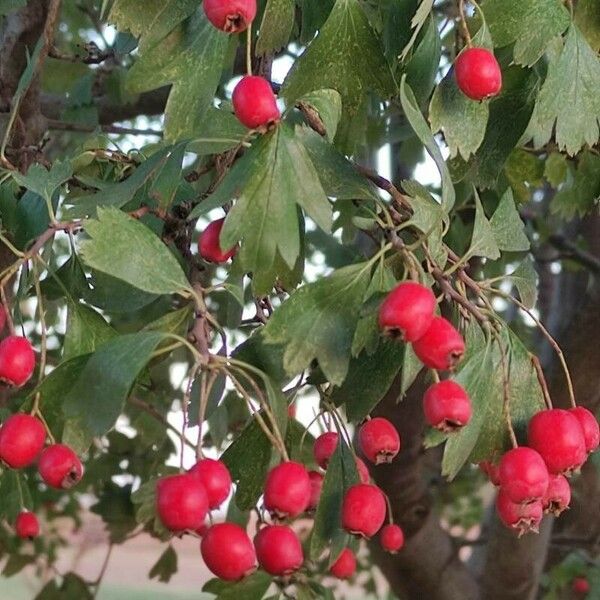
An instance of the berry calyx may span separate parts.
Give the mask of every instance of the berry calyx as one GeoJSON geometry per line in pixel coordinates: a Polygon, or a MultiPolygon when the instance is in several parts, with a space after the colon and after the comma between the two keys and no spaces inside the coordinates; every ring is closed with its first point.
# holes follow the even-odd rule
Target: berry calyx
{"type": "Polygon", "coordinates": [[[499,486],[500,484],[499,467],[491,462],[489,461],[483,461],[477,464],[482,472],[487,475],[491,483],[495,486],[499,486]]]}
{"type": "Polygon", "coordinates": [[[569,410],[569,412],[577,418],[582,428],[587,452],[590,453],[595,451],[600,446],[600,427],[596,418],[593,413],[584,407],[579,406],[569,410]]]}
{"type": "Polygon", "coordinates": [[[317,508],[321,495],[324,478],[322,474],[316,471],[309,471],[308,475],[310,480],[311,492],[309,504],[306,510],[313,511],[317,508]]]}
{"type": "Polygon", "coordinates": [[[520,537],[529,532],[539,533],[539,526],[543,516],[543,510],[542,501],[540,500],[526,504],[519,504],[512,502],[505,492],[501,489],[496,500],[496,507],[499,518],[506,526],[517,531],[520,537]]]}
{"type": "Polygon", "coordinates": [[[204,11],[209,21],[217,28],[227,33],[239,33],[245,31],[249,25],[255,18],[257,10],[256,0],[204,0],[203,5],[204,11]]]}
{"type": "Polygon", "coordinates": [[[235,115],[241,123],[250,129],[270,129],[278,123],[281,115],[273,92],[270,83],[262,77],[256,76],[244,76],[236,86],[233,92],[232,99],[235,115]]]}
{"type": "Polygon", "coordinates": [[[309,504],[311,496],[311,485],[308,473],[303,465],[289,460],[273,468],[267,476],[264,492],[264,502],[265,508],[279,518],[295,517],[305,511],[309,504]]]}
{"type": "Polygon", "coordinates": [[[461,335],[448,320],[442,317],[434,317],[430,326],[423,336],[413,343],[413,349],[418,357],[424,365],[430,368],[444,371],[453,369],[461,360],[465,350],[465,344],[461,335]]]}
{"type": "Polygon", "coordinates": [[[230,249],[225,251],[221,248],[220,241],[220,235],[225,219],[223,218],[212,222],[206,227],[200,236],[198,241],[199,253],[204,260],[218,264],[226,262],[236,254],[237,250],[237,245],[230,249]]]}
{"type": "Polygon", "coordinates": [[[402,529],[397,524],[389,524],[384,526],[380,534],[380,542],[383,549],[388,552],[394,554],[398,552],[404,546],[404,534],[402,529]]]}
{"type": "Polygon", "coordinates": [[[353,576],[356,571],[357,562],[354,553],[349,548],[345,548],[334,563],[330,566],[330,571],[332,575],[339,579],[348,579],[353,576]]]}
{"type": "Polygon", "coordinates": [[[553,474],[563,474],[568,475],[580,468],[587,458],[586,445],[583,431],[578,418],[568,411],[561,409],[550,409],[541,411],[534,415],[528,424],[528,438],[529,446],[536,450],[542,457],[546,463],[549,472],[553,474]]]}
{"type": "Polygon", "coordinates": [[[331,457],[334,453],[337,447],[339,437],[338,433],[332,432],[326,432],[321,435],[315,440],[313,448],[313,453],[316,463],[323,469],[327,469],[328,463],[331,457]]]}
{"type": "Polygon", "coordinates": [[[83,475],[83,467],[79,458],[71,448],[62,444],[54,444],[44,449],[41,454],[38,465],[38,469],[41,476],[45,483],[51,487],[59,489],[69,489],[78,483],[81,479],[83,475]]]}
{"type": "Polygon", "coordinates": [[[571,489],[568,480],[562,475],[550,475],[548,487],[542,502],[545,513],[551,513],[558,517],[564,510],[568,509],[571,499],[571,489]]]}
{"type": "Polygon", "coordinates": [[[572,591],[581,597],[589,593],[591,588],[590,584],[586,577],[581,576],[573,579],[571,585],[572,591]]]}
{"type": "Polygon", "coordinates": [[[455,431],[468,424],[472,415],[472,408],[470,399],[463,387],[451,380],[446,380],[434,384],[428,388],[424,396],[423,405],[425,417],[429,425],[443,432],[449,433],[455,431]]]}
{"type": "Polygon", "coordinates": [[[468,98],[479,101],[498,95],[502,88],[502,73],[499,65],[493,53],[485,48],[468,48],[459,55],[455,63],[455,76],[459,88],[468,98]]]}
{"type": "Polygon", "coordinates": [[[369,484],[359,484],[349,488],[343,499],[342,510],[342,525],[344,529],[353,534],[368,538],[377,533],[382,526],[384,522],[386,514],[386,503],[385,498],[382,492],[377,486],[369,484]]]}
{"type": "Polygon", "coordinates": [[[34,513],[26,511],[22,511],[17,517],[15,523],[15,531],[18,537],[25,539],[32,539],[38,536],[40,532],[40,527],[38,519],[34,513]]]}
{"type": "Polygon", "coordinates": [[[30,343],[26,338],[12,335],[5,338],[0,344],[0,380],[12,386],[21,387],[29,380],[33,373],[35,366],[35,356],[34,351],[30,343]]]}
{"type": "Polygon", "coordinates": [[[204,486],[208,500],[208,505],[211,510],[218,508],[227,498],[231,490],[232,482],[230,474],[226,466],[221,461],[207,458],[198,461],[190,471],[191,474],[198,476],[204,486]]]}
{"type": "Polygon", "coordinates": [[[409,342],[413,342],[420,338],[427,330],[431,324],[437,303],[435,296],[430,288],[415,282],[403,282],[394,288],[388,295],[382,304],[379,311],[379,326],[387,336],[394,338],[400,338],[409,342]]]}
{"type": "Polygon", "coordinates": [[[549,477],[548,470],[542,457],[535,450],[525,447],[516,447],[505,453],[499,464],[499,475],[501,488],[505,495],[513,502],[518,504],[534,502],[542,499],[548,490],[549,477]]]}
{"type": "Polygon", "coordinates": [[[22,468],[31,465],[42,451],[46,437],[46,431],[41,421],[35,417],[25,414],[15,414],[7,419],[0,428],[0,459],[11,468],[22,468]]]}
{"type": "Polygon", "coordinates": [[[302,547],[299,539],[295,532],[290,527],[283,525],[268,525],[260,530],[255,537],[254,544],[259,565],[268,573],[277,576],[290,575],[299,569],[304,559],[302,547]]]}
{"type": "Polygon", "coordinates": [[[356,456],[355,460],[360,482],[364,484],[370,484],[370,474],[368,468],[362,459],[356,456]]]}
{"type": "Polygon", "coordinates": [[[390,463],[398,453],[400,449],[400,437],[395,427],[388,419],[377,417],[369,420],[361,426],[358,434],[358,438],[361,449],[366,458],[375,464],[390,463]]]}
{"type": "Polygon", "coordinates": [[[252,542],[244,529],[233,523],[222,523],[210,527],[203,536],[200,547],[203,560],[210,571],[217,577],[226,581],[237,581],[256,570],[256,555],[252,542]]]}
{"type": "Polygon", "coordinates": [[[156,507],[159,517],[166,528],[174,532],[195,531],[201,528],[204,523],[208,510],[208,498],[204,485],[199,477],[188,474],[179,474],[160,478],[156,485],[156,507]]]}

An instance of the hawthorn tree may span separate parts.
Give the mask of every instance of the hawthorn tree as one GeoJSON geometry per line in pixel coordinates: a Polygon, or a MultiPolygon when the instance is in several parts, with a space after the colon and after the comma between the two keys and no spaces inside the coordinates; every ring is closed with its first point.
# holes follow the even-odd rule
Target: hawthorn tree
{"type": "Polygon", "coordinates": [[[593,450],[597,447],[600,357],[597,276],[600,271],[600,158],[600,3],[592,0],[319,0],[123,0],[0,0],[0,213],[1,379],[0,549],[6,577],[34,564],[40,577],[38,600],[96,597],[106,565],[95,582],[54,568],[64,535],[51,524],[65,515],[79,524],[88,505],[106,523],[110,549],[141,533],[163,540],[164,551],[149,575],[167,582],[178,566],[172,536],[195,535],[214,578],[204,589],[218,598],[338,598],[337,577],[375,595],[376,568],[387,578],[390,598],[446,600],[599,597],[600,482],[593,450]],[[313,417],[296,419],[297,409],[312,404],[313,417]],[[173,374],[184,366],[183,383],[173,374]]]}

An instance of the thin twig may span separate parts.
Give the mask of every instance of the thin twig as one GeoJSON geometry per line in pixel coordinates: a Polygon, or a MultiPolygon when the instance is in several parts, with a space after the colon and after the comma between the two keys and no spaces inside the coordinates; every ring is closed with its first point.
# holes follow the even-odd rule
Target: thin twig
{"type": "Polygon", "coordinates": [[[399,206],[405,209],[412,211],[411,204],[405,195],[401,193],[393,183],[371,169],[356,163],[353,163],[357,171],[376,185],[376,186],[390,194],[399,206]]]}
{"type": "Polygon", "coordinates": [[[553,407],[546,379],[540,362],[538,357],[530,352],[530,359],[535,369],[538,381],[542,390],[543,395],[545,404],[548,409],[552,409],[553,407]]]}
{"type": "Polygon", "coordinates": [[[500,349],[502,370],[503,398],[503,411],[507,426],[509,435],[513,448],[518,447],[518,443],[513,426],[511,417],[510,408],[509,374],[508,360],[506,354],[506,350],[503,345],[500,337],[496,337],[496,340],[500,349]]]}

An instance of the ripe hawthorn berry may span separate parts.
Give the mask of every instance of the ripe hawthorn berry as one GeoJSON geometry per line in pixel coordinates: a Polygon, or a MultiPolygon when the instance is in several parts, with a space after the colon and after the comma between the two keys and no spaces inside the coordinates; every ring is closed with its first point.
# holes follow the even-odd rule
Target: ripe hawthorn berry
{"type": "Polygon", "coordinates": [[[349,548],[345,548],[334,563],[330,566],[330,571],[332,575],[339,579],[348,579],[352,577],[356,571],[357,562],[354,553],[349,548]]]}
{"type": "Polygon", "coordinates": [[[387,419],[381,417],[377,417],[369,420],[362,425],[358,434],[358,438],[361,449],[366,458],[377,465],[391,462],[400,450],[400,437],[394,425],[387,419]]]}
{"type": "Polygon", "coordinates": [[[568,480],[562,475],[550,475],[548,488],[542,502],[545,513],[551,513],[558,516],[569,507],[571,496],[571,489],[568,480]]]}
{"type": "Polygon", "coordinates": [[[256,556],[253,544],[245,530],[236,524],[227,522],[212,526],[204,534],[200,545],[202,558],[209,570],[217,577],[226,581],[236,581],[253,572],[256,568],[256,556]]]}
{"type": "Polygon", "coordinates": [[[29,380],[33,373],[35,366],[35,356],[34,351],[29,341],[23,337],[11,335],[0,342],[0,380],[12,386],[21,387],[29,380]]]}
{"type": "Polygon", "coordinates": [[[313,470],[308,473],[310,481],[311,491],[309,503],[307,510],[313,511],[317,508],[321,495],[324,478],[322,474],[318,472],[313,470]]]}
{"type": "Polygon", "coordinates": [[[78,483],[81,479],[83,475],[83,467],[79,458],[76,454],[69,446],[62,444],[53,444],[44,449],[41,454],[39,459],[38,468],[40,475],[46,484],[53,488],[62,489],[69,489],[78,483]]]}
{"type": "Polygon", "coordinates": [[[290,575],[299,569],[304,559],[302,547],[299,539],[293,529],[284,525],[267,525],[258,532],[254,539],[254,544],[259,565],[269,574],[276,576],[290,575]]]}
{"type": "Polygon", "coordinates": [[[413,349],[415,353],[424,365],[430,368],[444,371],[453,369],[461,360],[465,350],[465,344],[461,335],[447,319],[436,316],[423,336],[413,343],[413,349]]]}
{"type": "Polygon", "coordinates": [[[342,526],[350,533],[367,538],[371,537],[379,531],[384,522],[386,514],[386,503],[385,498],[382,492],[377,486],[369,484],[358,484],[349,488],[344,497],[342,507],[342,526]]]}
{"type": "Polygon", "coordinates": [[[528,426],[528,440],[529,446],[536,450],[542,457],[546,463],[549,472],[553,474],[563,474],[568,475],[580,468],[586,460],[587,456],[584,434],[579,421],[576,416],[566,410],[560,409],[547,409],[539,412],[532,417],[528,426]]]}
{"type": "Polygon", "coordinates": [[[549,480],[549,473],[543,458],[533,449],[522,446],[511,449],[503,455],[499,465],[499,475],[501,488],[510,501],[519,504],[533,502],[543,498],[548,488],[549,480]]]}
{"type": "Polygon", "coordinates": [[[0,428],[0,459],[11,468],[22,468],[31,465],[42,451],[46,437],[46,431],[41,421],[32,415],[18,413],[8,418],[0,428]]]}
{"type": "Polygon", "coordinates": [[[256,0],[204,0],[203,5],[204,11],[209,21],[217,28],[227,33],[239,33],[244,31],[255,18],[257,10],[256,0]]]}
{"type": "Polygon", "coordinates": [[[542,501],[540,500],[526,504],[519,504],[512,502],[505,492],[501,489],[498,494],[496,502],[496,507],[499,518],[506,526],[518,532],[519,537],[531,531],[531,532],[539,533],[539,526],[543,516],[543,510],[542,501]]]}
{"type": "Polygon", "coordinates": [[[235,115],[241,123],[250,129],[269,129],[279,122],[281,116],[274,94],[268,81],[261,76],[244,76],[236,86],[233,92],[232,99],[235,115]]]}
{"type": "Polygon", "coordinates": [[[455,63],[455,76],[459,88],[468,98],[479,101],[498,95],[502,88],[502,75],[500,67],[493,53],[484,48],[468,48],[459,55],[455,63]]]}
{"type": "Polygon", "coordinates": [[[174,532],[195,531],[201,528],[204,523],[208,510],[208,498],[204,485],[199,477],[189,474],[177,474],[158,479],[156,486],[156,507],[159,517],[166,528],[174,532]]]}
{"type": "Polygon", "coordinates": [[[40,532],[40,527],[38,519],[34,513],[27,511],[22,511],[17,517],[15,523],[15,531],[18,537],[25,539],[32,539],[38,536],[40,532]]]}
{"type": "Polygon", "coordinates": [[[360,482],[364,484],[370,484],[370,474],[368,468],[362,459],[356,456],[355,460],[360,482]]]}
{"type": "Polygon", "coordinates": [[[426,421],[433,427],[443,432],[449,433],[455,431],[468,424],[472,415],[472,408],[470,399],[463,387],[451,379],[432,384],[424,394],[423,405],[426,421]]]}
{"type": "Polygon", "coordinates": [[[190,471],[190,474],[198,476],[204,486],[208,500],[208,505],[211,510],[218,508],[226,499],[230,492],[232,484],[231,476],[225,464],[219,460],[206,458],[197,462],[190,471]]]}
{"type": "Polygon", "coordinates": [[[339,436],[337,432],[327,432],[322,434],[315,440],[313,448],[313,453],[315,460],[320,467],[327,470],[328,463],[331,457],[334,453],[337,447],[339,436]]]}
{"type": "Polygon", "coordinates": [[[491,462],[489,461],[481,461],[478,465],[482,472],[487,475],[489,479],[494,486],[499,486],[500,484],[499,467],[491,462]]]}
{"type": "Polygon", "coordinates": [[[594,452],[600,444],[600,428],[597,420],[593,413],[584,407],[579,406],[569,410],[569,412],[577,418],[582,428],[585,440],[586,450],[589,453],[594,452]]]}
{"type": "Polygon", "coordinates": [[[402,282],[387,295],[379,310],[379,326],[385,334],[393,338],[400,338],[409,342],[413,342],[420,338],[427,330],[431,324],[437,303],[435,296],[430,288],[415,282],[402,282]]]}
{"type": "Polygon", "coordinates": [[[198,242],[199,252],[202,258],[206,261],[219,264],[226,262],[236,254],[238,248],[237,245],[226,251],[221,248],[220,241],[220,235],[225,219],[223,218],[211,222],[204,230],[200,236],[198,242]]]}
{"type": "Polygon", "coordinates": [[[398,552],[404,545],[404,534],[402,529],[397,524],[388,524],[382,528],[380,535],[380,542],[383,549],[388,552],[394,554],[398,552]]]}
{"type": "Polygon", "coordinates": [[[287,461],[275,467],[268,473],[264,490],[264,507],[279,518],[296,517],[307,509],[311,496],[311,484],[307,470],[302,464],[291,461],[287,461]]]}
{"type": "Polygon", "coordinates": [[[586,577],[581,576],[573,579],[571,586],[573,592],[581,597],[589,593],[591,587],[586,577]]]}

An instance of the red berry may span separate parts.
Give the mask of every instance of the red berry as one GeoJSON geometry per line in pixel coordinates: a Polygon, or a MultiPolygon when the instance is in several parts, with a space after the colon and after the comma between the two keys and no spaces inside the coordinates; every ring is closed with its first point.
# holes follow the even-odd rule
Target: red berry
{"type": "Polygon", "coordinates": [[[195,530],[195,533],[200,537],[204,537],[204,536],[207,532],[208,531],[210,526],[205,521],[199,528],[195,530]]]}
{"type": "Polygon", "coordinates": [[[343,500],[342,511],[342,525],[348,532],[368,538],[372,537],[382,527],[386,514],[386,501],[382,492],[377,486],[368,484],[359,484],[349,488],[343,500]]]}
{"type": "Polygon", "coordinates": [[[34,513],[26,511],[22,511],[17,517],[15,524],[15,529],[17,536],[23,539],[32,539],[38,536],[40,531],[40,527],[38,519],[34,513]]]}
{"type": "Polygon", "coordinates": [[[25,414],[15,414],[8,418],[0,429],[0,459],[11,468],[23,468],[33,463],[42,450],[45,442],[46,432],[42,422],[35,417],[25,414]]]}
{"type": "Polygon", "coordinates": [[[332,575],[339,579],[348,579],[354,575],[357,564],[355,555],[349,548],[345,548],[330,568],[330,571],[332,575]]]}
{"type": "Polygon", "coordinates": [[[219,239],[220,235],[225,219],[224,218],[212,222],[205,228],[199,239],[198,244],[201,257],[208,262],[219,263],[225,263],[237,253],[237,245],[226,251],[222,250],[219,239]]]}
{"type": "Polygon", "coordinates": [[[582,428],[584,436],[587,453],[594,452],[600,444],[600,428],[596,417],[586,408],[580,406],[575,408],[570,409],[570,413],[574,415],[578,420],[582,428]]]}
{"type": "Polygon", "coordinates": [[[33,373],[35,366],[35,356],[34,351],[30,343],[26,338],[17,336],[7,336],[0,344],[0,380],[10,385],[17,387],[21,387],[29,380],[33,373]]]}
{"type": "Polygon", "coordinates": [[[375,464],[390,463],[398,453],[400,449],[400,437],[394,425],[388,420],[384,418],[378,417],[369,420],[363,424],[358,433],[358,438],[361,449],[366,458],[375,464]]]}
{"type": "Polygon", "coordinates": [[[498,486],[500,485],[499,467],[495,465],[489,461],[483,461],[479,463],[480,470],[487,475],[493,485],[498,486]]]}
{"type": "Polygon", "coordinates": [[[517,504],[511,501],[504,491],[501,488],[496,501],[496,507],[498,515],[502,522],[508,527],[517,531],[520,536],[531,531],[535,532],[539,532],[539,525],[543,516],[543,510],[542,501],[540,500],[526,504],[517,504]]]}
{"type": "Polygon", "coordinates": [[[389,553],[396,553],[404,546],[404,534],[402,529],[397,524],[389,524],[384,526],[380,534],[380,540],[382,548],[389,553]]]}
{"type": "Polygon", "coordinates": [[[265,508],[280,518],[295,517],[306,510],[309,504],[311,496],[311,485],[308,473],[303,465],[289,460],[275,467],[269,473],[265,484],[264,497],[265,508]]]}
{"type": "Polygon", "coordinates": [[[280,121],[280,112],[276,102],[276,98],[267,79],[257,76],[244,76],[235,87],[232,98],[235,115],[242,124],[251,129],[266,128],[268,129],[280,121]]]}
{"type": "Polygon", "coordinates": [[[208,20],[217,28],[228,33],[236,33],[243,32],[255,18],[257,10],[256,0],[203,0],[203,7],[208,20]]]}
{"type": "Polygon", "coordinates": [[[232,482],[230,474],[226,466],[220,460],[207,459],[199,460],[190,471],[190,473],[199,477],[205,489],[208,500],[208,505],[211,510],[218,508],[223,503],[230,493],[232,482]]]}
{"type": "Polygon", "coordinates": [[[580,576],[582,577],[577,577],[573,579],[571,586],[574,593],[580,595],[585,595],[589,592],[591,588],[589,582],[586,577],[580,576]]]}
{"type": "Polygon", "coordinates": [[[204,523],[208,510],[208,497],[204,486],[200,478],[189,474],[178,474],[158,479],[156,487],[156,507],[159,517],[166,528],[174,532],[195,531],[201,528],[204,523]]]}
{"type": "Polygon", "coordinates": [[[81,479],[83,475],[83,467],[79,458],[71,448],[62,444],[54,444],[44,449],[40,456],[38,467],[39,473],[46,484],[57,489],[69,489],[78,483],[81,479]]]}
{"type": "Polygon", "coordinates": [[[298,570],[302,564],[304,559],[302,547],[299,539],[295,532],[290,527],[283,525],[269,525],[262,528],[255,537],[254,544],[259,565],[268,573],[277,576],[288,575],[298,570]]]}
{"type": "Polygon", "coordinates": [[[355,460],[360,482],[364,484],[370,484],[370,474],[368,468],[362,459],[356,456],[355,460]]]}
{"type": "Polygon", "coordinates": [[[426,391],[423,402],[425,418],[431,426],[441,431],[449,433],[455,431],[468,423],[472,415],[472,408],[470,399],[463,387],[451,380],[446,380],[434,384],[426,391]]]}
{"type": "Polygon", "coordinates": [[[420,338],[427,330],[431,324],[437,303],[436,298],[430,288],[414,282],[403,282],[393,289],[388,295],[381,306],[379,312],[379,326],[386,335],[395,338],[399,337],[408,342],[413,342],[420,338]]]}
{"type": "Polygon", "coordinates": [[[525,447],[516,447],[505,453],[500,462],[499,471],[500,485],[505,495],[513,502],[519,504],[541,500],[546,493],[549,481],[549,474],[544,460],[535,450],[525,447]]]}
{"type": "Polygon", "coordinates": [[[465,350],[464,340],[460,334],[449,321],[442,317],[434,317],[430,326],[423,336],[413,344],[414,352],[424,365],[430,368],[440,370],[449,370],[455,367],[461,360],[465,350]]]}
{"type": "Polygon", "coordinates": [[[338,434],[334,432],[326,432],[318,437],[315,441],[313,448],[313,453],[315,460],[320,467],[327,470],[329,460],[336,450],[339,438],[338,434]]]}
{"type": "Polygon", "coordinates": [[[458,86],[466,96],[474,100],[481,100],[498,95],[502,88],[502,75],[500,67],[493,53],[484,48],[468,48],[459,55],[455,63],[455,73],[458,86]]]}
{"type": "Polygon", "coordinates": [[[566,478],[562,475],[550,475],[548,488],[542,502],[543,504],[544,512],[553,514],[558,516],[569,507],[571,496],[571,488],[566,478]]]}
{"type": "Polygon", "coordinates": [[[320,499],[324,478],[322,474],[316,471],[309,471],[308,475],[310,480],[311,489],[310,502],[309,500],[308,510],[311,511],[315,510],[317,507],[320,499]]]}
{"type": "Polygon", "coordinates": [[[201,543],[201,554],[206,565],[211,572],[220,579],[228,581],[236,581],[253,572],[256,567],[256,554],[252,543],[245,530],[233,523],[222,523],[210,527],[203,537],[201,543]]]}
{"type": "Polygon", "coordinates": [[[528,430],[528,437],[529,445],[539,453],[546,463],[549,472],[553,474],[568,474],[580,468],[586,460],[587,456],[584,434],[578,419],[568,411],[560,409],[552,409],[539,412],[533,416],[529,423],[528,430]]]}

